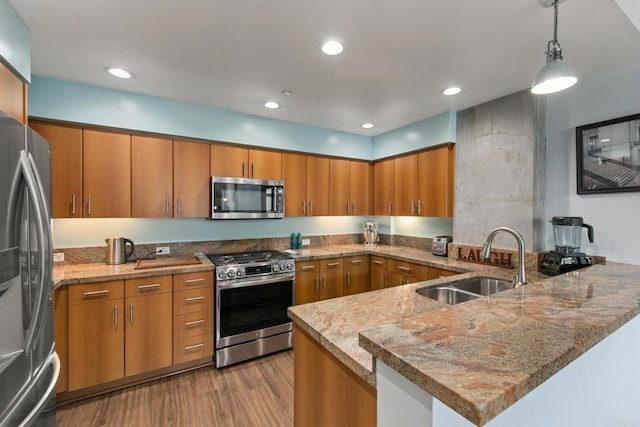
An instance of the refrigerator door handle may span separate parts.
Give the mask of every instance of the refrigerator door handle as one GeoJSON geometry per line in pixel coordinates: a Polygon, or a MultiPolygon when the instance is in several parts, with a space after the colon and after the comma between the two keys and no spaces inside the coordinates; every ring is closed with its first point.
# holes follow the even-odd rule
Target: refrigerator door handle
{"type": "Polygon", "coordinates": [[[38,402],[33,407],[29,413],[18,426],[23,427],[31,425],[36,417],[37,418],[53,392],[60,372],[60,361],[56,352],[52,351],[50,355],[38,371],[38,375],[32,379],[30,387],[24,391],[19,399],[12,407],[6,415],[3,420],[0,420],[0,427],[5,427],[5,424],[15,416],[15,412],[22,406],[24,401],[31,391],[36,385],[39,379],[40,375],[44,375],[50,365],[53,365],[53,371],[51,379],[45,391],[41,396],[38,402]]]}

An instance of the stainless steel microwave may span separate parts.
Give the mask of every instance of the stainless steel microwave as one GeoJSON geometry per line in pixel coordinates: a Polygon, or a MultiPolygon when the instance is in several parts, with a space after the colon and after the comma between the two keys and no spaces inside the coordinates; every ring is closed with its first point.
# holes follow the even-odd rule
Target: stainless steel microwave
{"type": "Polygon", "coordinates": [[[211,180],[211,219],[257,219],[261,218],[278,219],[284,217],[284,182],[276,180],[264,180],[230,177],[219,177],[213,176],[211,180]]]}

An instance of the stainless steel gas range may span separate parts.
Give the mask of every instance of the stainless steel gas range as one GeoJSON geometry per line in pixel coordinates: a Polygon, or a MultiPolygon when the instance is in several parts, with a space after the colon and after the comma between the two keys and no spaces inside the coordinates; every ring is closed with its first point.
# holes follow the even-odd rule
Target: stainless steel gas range
{"type": "Polygon", "coordinates": [[[215,363],[218,368],[292,347],[293,335],[292,323],[287,314],[287,308],[293,304],[295,275],[295,261],[284,253],[276,251],[257,251],[240,253],[207,255],[215,265],[215,363]]]}

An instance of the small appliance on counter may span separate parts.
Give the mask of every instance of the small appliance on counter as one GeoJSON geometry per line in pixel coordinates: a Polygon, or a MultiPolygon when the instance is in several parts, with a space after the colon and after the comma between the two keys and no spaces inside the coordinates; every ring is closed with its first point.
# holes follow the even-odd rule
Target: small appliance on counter
{"type": "Polygon", "coordinates": [[[125,263],[128,259],[133,253],[135,246],[133,241],[129,239],[122,237],[111,237],[104,240],[107,244],[106,253],[106,264],[113,265],[121,264],[125,263]],[[126,249],[126,245],[129,243],[130,249],[127,253],[126,249]]]}
{"type": "Polygon", "coordinates": [[[452,236],[440,235],[442,236],[435,236],[432,241],[432,254],[439,256],[448,256],[448,243],[452,243],[452,236]]]}
{"type": "Polygon", "coordinates": [[[582,217],[568,217],[558,216],[552,218],[554,242],[555,250],[544,254],[542,260],[540,271],[544,274],[553,276],[572,271],[581,268],[592,265],[592,260],[584,253],[580,252],[582,229],[587,228],[589,241],[593,244],[594,240],[593,227],[584,223],[582,217]]]}
{"type": "Polygon", "coordinates": [[[366,246],[377,246],[378,236],[377,226],[375,222],[371,220],[366,220],[363,233],[365,241],[364,244],[366,246]]]}

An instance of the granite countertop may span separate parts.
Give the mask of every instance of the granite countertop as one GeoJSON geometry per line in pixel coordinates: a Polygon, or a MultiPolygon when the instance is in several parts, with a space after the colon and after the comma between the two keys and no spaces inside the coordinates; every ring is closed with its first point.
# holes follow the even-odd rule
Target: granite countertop
{"type": "Polygon", "coordinates": [[[379,359],[475,424],[483,425],[624,324],[640,313],[640,266],[615,263],[595,265],[576,272],[551,278],[529,271],[528,284],[521,288],[504,291],[490,297],[449,306],[416,294],[417,288],[450,281],[467,276],[486,274],[510,278],[513,271],[459,262],[470,272],[462,276],[450,277],[304,305],[291,307],[289,313],[295,323],[371,385],[375,386],[374,358],[379,359]]]}
{"type": "Polygon", "coordinates": [[[200,253],[194,255],[201,261],[201,264],[194,264],[142,269],[135,269],[137,262],[129,262],[117,265],[108,265],[104,263],[96,263],[78,264],[59,266],[54,266],[53,271],[53,287],[55,289],[61,286],[85,283],[146,277],[150,277],[169,274],[184,273],[214,270],[214,265],[206,256],[200,253]]]}

